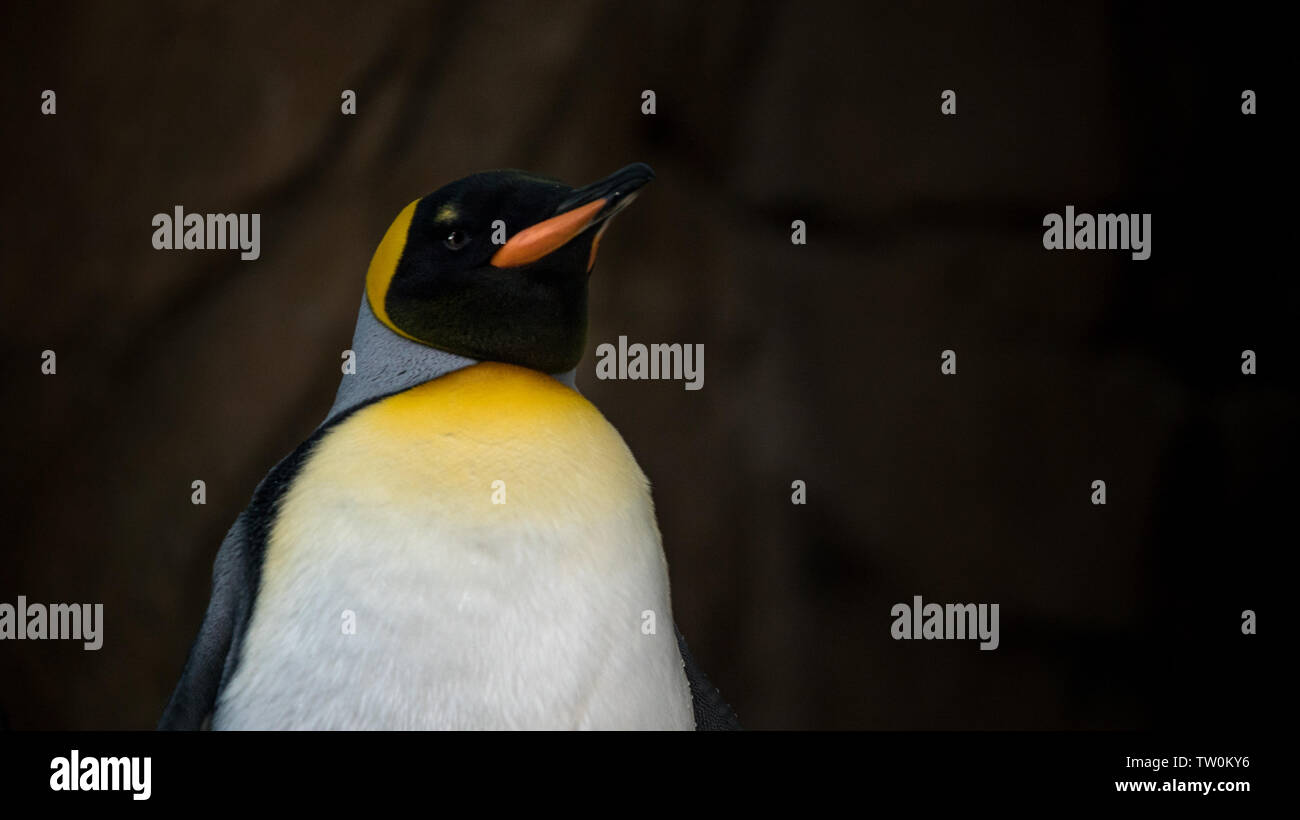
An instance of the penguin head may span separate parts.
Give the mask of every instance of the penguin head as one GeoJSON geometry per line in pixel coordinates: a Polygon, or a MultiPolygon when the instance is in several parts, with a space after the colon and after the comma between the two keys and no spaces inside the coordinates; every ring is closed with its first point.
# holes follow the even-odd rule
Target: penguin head
{"type": "Polygon", "coordinates": [[[367,298],[376,317],[391,330],[414,341],[473,359],[516,364],[551,374],[573,369],[582,357],[586,337],[588,278],[593,268],[599,240],[613,215],[632,202],[638,189],[654,178],[649,166],[636,162],[593,184],[577,189],[554,180],[514,170],[483,172],[458,180],[408,205],[392,223],[371,260],[366,283],[367,298]]]}

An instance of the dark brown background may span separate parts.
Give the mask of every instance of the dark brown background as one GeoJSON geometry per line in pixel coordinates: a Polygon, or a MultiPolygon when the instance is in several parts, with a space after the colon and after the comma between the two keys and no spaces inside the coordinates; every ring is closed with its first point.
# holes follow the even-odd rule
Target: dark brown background
{"type": "Polygon", "coordinates": [[[617,339],[705,344],[705,389],[690,393],[674,382],[596,382],[589,354],[578,383],[626,437],[652,481],[672,574],[675,611],[700,660],[750,728],[1068,728],[1257,723],[1268,720],[1266,635],[1240,635],[1241,609],[1269,610],[1263,583],[1295,529],[1268,529],[1289,506],[1297,401],[1290,356],[1296,304],[1293,267],[1266,244],[1284,231],[1270,144],[1287,101],[1265,61],[1270,24],[1240,8],[1190,13],[1184,4],[925,4],[626,3],[216,3],[5,6],[0,13],[3,315],[3,541],[0,601],[104,602],[105,648],[94,654],[69,641],[0,644],[0,702],[13,728],[149,728],[158,717],[202,615],[214,550],[262,475],[320,422],[334,394],[370,255],[390,220],[408,201],[470,171],[514,166],[584,184],[634,159],[651,163],[659,177],[607,236],[594,282],[590,347],[617,339]],[[1153,211],[1153,257],[1043,251],[1041,219],[1070,203],[1085,211],[1153,211]],[[892,642],[889,608],[912,597],[1001,604],[1001,648],[981,653],[972,642],[892,642]],[[234,252],[155,252],[150,218],[179,204],[188,210],[262,213],[262,259],[243,263],[234,252]],[[1259,117],[1238,113],[1243,87],[1260,93],[1259,117]],[[939,352],[956,349],[960,375],[940,376],[939,352]],[[939,93],[958,91],[958,117],[939,116],[939,93]],[[1240,375],[1242,349],[1258,351],[1260,375],[1240,375]],[[42,89],[58,91],[58,115],[38,114],[42,89]],[[358,116],[339,114],[342,89],[358,91],[358,116]],[[58,376],[39,375],[43,349],[58,351],[58,376]],[[807,220],[808,246],[791,246],[789,223],[807,220]],[[1109,482],[1109,505],[1088,503],[1095,478],[1109,482]],[[808,505],[789,504],[791,480],[808,482],[808,505]],[[208,505],[190,505],[193,479],[207,481],[208,505]],[[658,115],[639,113],[645,88],[657,91],[658,115]]]}

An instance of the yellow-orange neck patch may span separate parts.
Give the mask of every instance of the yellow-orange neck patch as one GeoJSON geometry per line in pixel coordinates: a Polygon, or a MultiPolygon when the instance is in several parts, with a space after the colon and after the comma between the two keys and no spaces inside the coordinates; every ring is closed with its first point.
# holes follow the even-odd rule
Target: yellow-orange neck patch
{"type": "Polygon", "coordinates": [[[371,308],[375,315],[383,324],[406,338],[415,339],[394,325],[385,308],[385,299],[406,242],[410,226],[419,200],[415,200],[404,208],[389,227],[374,254],[370,263],[366,279],[366,292],[371,308]]]}

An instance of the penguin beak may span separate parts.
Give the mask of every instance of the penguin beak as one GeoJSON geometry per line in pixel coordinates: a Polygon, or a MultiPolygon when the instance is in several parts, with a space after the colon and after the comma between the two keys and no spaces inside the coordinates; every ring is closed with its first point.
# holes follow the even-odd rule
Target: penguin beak
{"type": "Polygon", "coordinates": [[[587,269],[591,271],[599,241],[611,218],[634,200],[639,189],[655,177],[652,169],[643,163],[633,163],[597,182],[574,191],[558,205],[554,215],[516,233],[492,257],[490,265],[500,268],[518,267],[532,263],[557,250],[593,226],[602,226],[593,241],[587,269]]]}

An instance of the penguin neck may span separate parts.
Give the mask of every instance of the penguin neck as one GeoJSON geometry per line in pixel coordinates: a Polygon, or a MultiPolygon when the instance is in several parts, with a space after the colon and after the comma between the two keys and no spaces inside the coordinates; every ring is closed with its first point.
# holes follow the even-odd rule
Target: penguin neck
{"type": "MultiPolygon", "coordinates": [[[[332,406],[322,424],[327,424],[339,414],[370,400],[406,390],[454,371],[477,364],[481,361],[424,345],[399,335],[381,323],[374,314],[364,293],[351,348],[355,357],[355,372],[344,374],[332,406]]],[[[575,369],[552,376],[576,392],[575,369]]]]}

